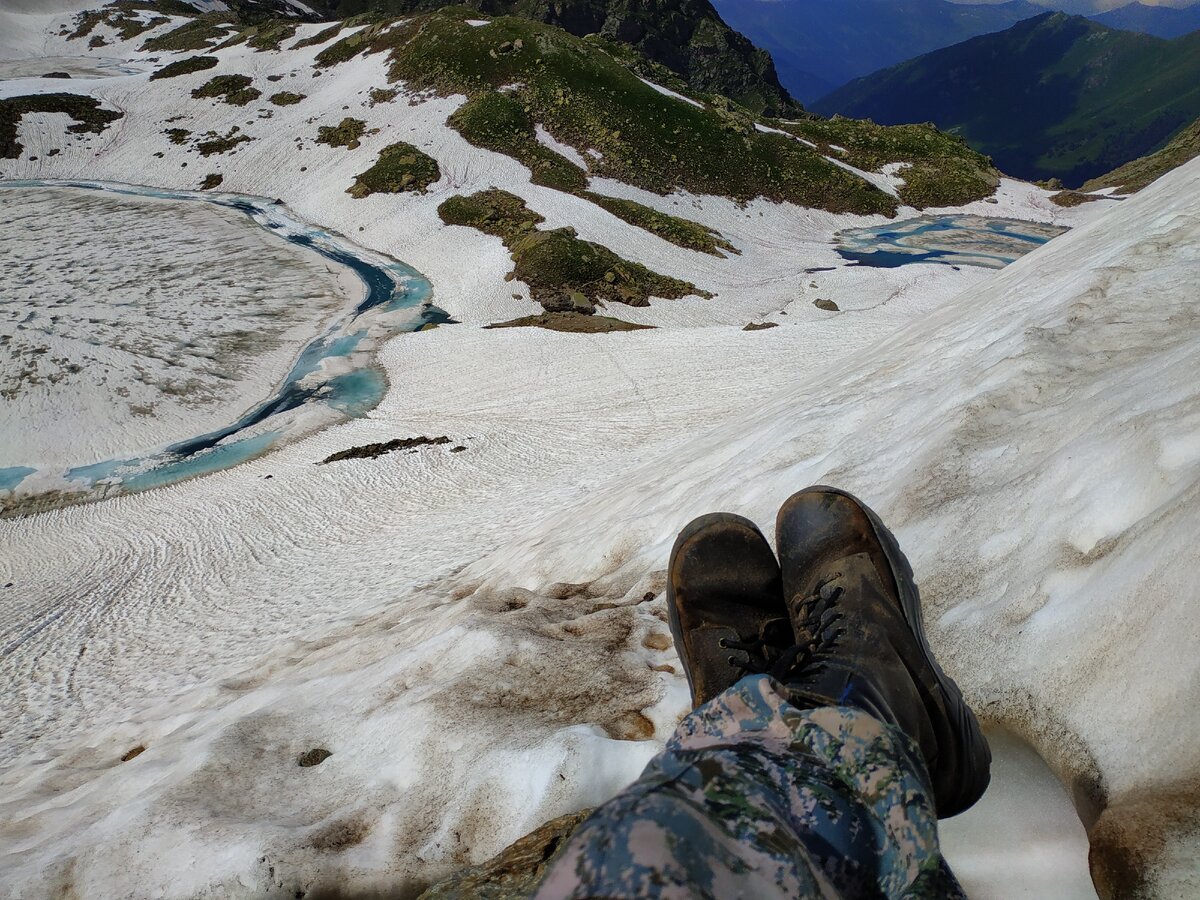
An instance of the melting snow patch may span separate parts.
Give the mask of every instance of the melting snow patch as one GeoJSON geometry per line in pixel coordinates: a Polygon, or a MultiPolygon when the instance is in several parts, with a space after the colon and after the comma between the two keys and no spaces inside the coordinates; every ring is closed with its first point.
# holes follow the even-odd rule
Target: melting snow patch
{"type": "Polygon", "coordinates": [[[585,171],[589,169],[587,160],[574,148],[555,139],[542,124],[538,123],[535,129],[538,142],[562,156],[566,158],[585,171]]]}
{"type": "Polygon", "coordinates": [[[473,27],[480,27],[485,26],[491,24],[491,20],[477,19],[466,19],[467,24],[473,27]]]}
{"type": "Polygon", "coordinates": [[[674,91],[643,78],[638,79],[659,93],[682,101],[690,104],[698,108],[704,108],[704,104],[680,94],[674,91]]]}

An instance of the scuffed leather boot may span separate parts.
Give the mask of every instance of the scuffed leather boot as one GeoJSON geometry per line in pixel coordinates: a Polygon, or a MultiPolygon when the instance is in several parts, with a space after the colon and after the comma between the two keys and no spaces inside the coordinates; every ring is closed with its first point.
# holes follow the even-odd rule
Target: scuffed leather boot
{"type": "Polygon", "coordinates": [[[747,671],[763,671],[794,640],[787,609],[783,602],[780,568],[767,540],[751,520],[729,513],[712,513],[693,520],[679,535],[672,550],[668,574],[667,606],[670,629],[691,690],[693,707],[702,705],[733,685],[747,671]]]}
{"type": "Polygon", "coordinates": [[[977,802],[990,779],[990,750],[975,717],[954,681],[941,671],[925,639],[919,593],[909,564],[893,536],[872,511],[848,493],[820,485],[799,492],[784,503],[777,516],[777,541],[785,594],[798,644],[784,661],[787,687],[803,705],[845,705],[861,708],[902,729],[918,745],[927,764],[939,819],[955,815],[977,802]]]}

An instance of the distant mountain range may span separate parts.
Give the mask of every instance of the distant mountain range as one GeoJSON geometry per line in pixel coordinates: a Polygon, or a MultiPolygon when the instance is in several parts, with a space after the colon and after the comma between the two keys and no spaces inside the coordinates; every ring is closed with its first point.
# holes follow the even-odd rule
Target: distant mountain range
{"type": "Polygon", "coordinates": [[[1096,21],[1109,27],[1124,30],[1140,32],[1169,39],[1182,36],[1200,29],[1200,5],[1183,8],[1147,5],[1142,3],[1133,3],[1107,12],[1091,16],[1096,21]]]}
{"type": "Polygon", "coordinates": [[[1085,0],[1036,3],[1022,0],[994,3],[957,3],[946,0],[713,0],[725,22],[771,53],[782,84],[800,101],[810,104],[851,80],[920,55],[988,33],[1004,30],[1021,20],[1044,14],[1049,6],[1087,12],[1110,27],[1171,38],[1200,28],[1200,4],[1183,9],[1137,3],[1103,13],[1093,12],[1102,5],[1085,0]]]}
{"type": "Polygon", "coordinates": [[[1086,18],[1050,13],[1020,22],[1004,32],[982,36],[922,56],[850,83],[811,106],[817,113],[872,119],[884,125],[928,121],[965,139],[973,148],[991,156],[1000,170],[1029,180],[1056,177],[1073,186],[1163,147],[1177,132],[1200,116],[1200,31],[1169,41],[1147,35],[1113,30],[1086,18]]]}

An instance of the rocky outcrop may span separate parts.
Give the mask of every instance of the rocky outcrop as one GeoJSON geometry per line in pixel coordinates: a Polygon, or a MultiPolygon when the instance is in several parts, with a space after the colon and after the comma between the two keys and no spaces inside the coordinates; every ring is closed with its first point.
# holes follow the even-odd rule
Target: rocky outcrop
{"type": "Polygon", "coordinates": [[[570,837],[592,810],[588,809],[552,820],[511,845],[495,857],[484,864],[462,870],[434,885],[421,894],[418,900],[527,900],[535,890],[547,868],[558,858],[570,837]]]}

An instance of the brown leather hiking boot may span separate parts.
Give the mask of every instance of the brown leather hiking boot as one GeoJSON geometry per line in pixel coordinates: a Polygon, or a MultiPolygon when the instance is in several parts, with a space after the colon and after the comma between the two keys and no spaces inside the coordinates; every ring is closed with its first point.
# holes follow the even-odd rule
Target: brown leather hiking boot
{"type": "Polygon", "coordinates": [[[694,708],[703,704],[733,685],[746,671],[764,671],[783,649],[794,643],[787,609],[782,600],[780,568],[765,537],[752,521],[730,513],[712,513],[693,520],[678,536],[669,559],[667,602],[669,623],[676,649],[688,679],[694,708]]]}
{"type": "Polygon", "coordinates": [[[954,681],[941,671],[925,639],[919,593],[910,566],[894,537],[871,510],[848,493],[820,485],[797,493],[782,505],[777,518],[777,538],[784,590],[798,644],[783,662],[788,666],[787,687],[803,705],[847,705],[861,708],[901,728],[918,745],[926,761],[939,819],[952,816],[974,805],[989,784],[991,754],[975,717],[954,681]]]}

